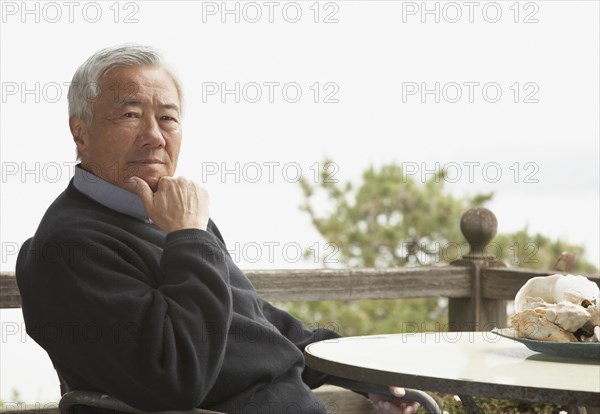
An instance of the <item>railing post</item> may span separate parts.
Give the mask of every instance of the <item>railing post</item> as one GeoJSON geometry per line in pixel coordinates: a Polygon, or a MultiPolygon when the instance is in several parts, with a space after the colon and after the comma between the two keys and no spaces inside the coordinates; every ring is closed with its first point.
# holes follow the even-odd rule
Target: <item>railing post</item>
{"type": "Polygon", "coordinates": [[[462,259],[452,262],[451,265],[468,266],[471,270],[471,298],[450,298],[449,303],[449,331],[475,331],[490,330],[495,327],[505,327],[507,319],[506,307],[507,301],[482,298],[482,269],[488,267],[506,267],[504,263],[487,253],[488,245],[497,232],[497,220],[495,215],[489,210],[485,208],[473,208],[464,213],[461,218],[460,224],[461,232],[469,244],[470,249],[468,253],[462,256],[462,259]]]}

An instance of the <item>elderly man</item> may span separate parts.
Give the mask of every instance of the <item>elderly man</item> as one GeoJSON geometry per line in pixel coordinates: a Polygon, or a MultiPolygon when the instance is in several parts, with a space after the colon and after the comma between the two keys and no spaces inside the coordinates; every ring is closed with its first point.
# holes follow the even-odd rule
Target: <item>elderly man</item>
{"type": "MultiPolygon", "coordinates": [[[[102,50],[90,57],[75,73],[69,95],[69,124],[81,162],[70,184],[48,209],[35,234],[20,250],[16,270],[27,331],[48,353],[61,379],[62,389],[85,389],[108,393],[137,408],[150,411],[185,409],[200,407],[231,413],[325,413],[325,408],[310,390],[328,381],[328,377],[305,366],[302,351],[310,342],[338,337],[337,333],[324,329],[306,330],[298,320],[260,298],[246,277],[231,260],[219,230],[209,217],[209,199],[206,190],[186,178],[174,178],[182,137],[182,89],[155,49],[127,44],[102,50]]],[[[398,399],[371,396],[381,412],[411,412],[416,407],[398,399]]],[[[403,389],[392,389],[403,396],[403,389]]]]}

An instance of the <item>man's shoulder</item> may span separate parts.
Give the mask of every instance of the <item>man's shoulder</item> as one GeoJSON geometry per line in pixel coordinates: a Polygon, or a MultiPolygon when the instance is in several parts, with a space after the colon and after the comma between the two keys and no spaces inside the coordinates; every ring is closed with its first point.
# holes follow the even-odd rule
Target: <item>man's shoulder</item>
{"type": "Polygon", "coordinates": [[[93,211],[93,205],[86,201],[86,197],[75,188],[71,182],[68,186],[50,205],[47,209],[40,223],[53,225],[56,224],[64,224],[88,215],[89,213],[93,211]]]}
{"type": "MultiPolygon", "coordinates": [[[[103,249],[124,249],[150,237],[138,229],[143,228],[145,223],[137,219],[112,210],[98,203],[77,190],[71,183],[50,205],[41,220],[34,235],[23,243],[19,252],[16,267],[17,273],[27,273],[25,269],[46,270],[50,267],[56,267],[66,262],[74,262],[82,257],[88,259],[94,255],[99,255],[103,249]]],[[[153,237],[154,244],[160,244],[159,238],[153,237]]]]}
{"type": "Polygon", "coordinates": [[[72,228],[81,230],[81,225],[95,223],[109,223],[113,220],[117,220],[122,214],[118,213],[99,203],[77,190],[72,181],[67,188],[53,201],[46,211],[40,223],[40,227],[60,228],[64,230],[72,228]]]}
{"type": "Polygon", "coordinates": [[[30,246],[42,246],[59,243],[85,234],[85,229],[89,227],[90,223],[94,221],[94,209],[82,198],[85,197],[73,187],[71,182],[67,188],[50,204],[40,221],[34,235],[25,243],[23,247],[30,246]]]}
{"type": "Polygon", "coordinates": [[[33,237],[36,246],[43,247],[49,244],[53,245],[83,241],[90,239],[98,239],[98,236],[110,238],[110,234],[117,233],[124,227],[124,223],[129,219],[122,214],[115,212],[88,197],[77,190],[71,183],[51,204],[47,209],[41,220],[33,237]]]}

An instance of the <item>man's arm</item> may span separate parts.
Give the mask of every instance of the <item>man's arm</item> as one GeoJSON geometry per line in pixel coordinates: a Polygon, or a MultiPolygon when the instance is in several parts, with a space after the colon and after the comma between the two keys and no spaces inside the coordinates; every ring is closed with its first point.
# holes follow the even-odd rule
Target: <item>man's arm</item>
{"type": "Polygon", "coordinates": [[[213,235],[200,230],[182,230],[168,235],[157,278],[163,281],[156,287],[147,285],[141,258],[128,246],[108,245],[113,242],[104,235],[79,231],[75,234],[70,231],[61,232],[43,245],[37,245],[35,240],[24,248],[20,256],[23,260],[29,252],[48,251],[49,246],[66,247],[76,241],[82,245],[94,245],[95,259],[76,257],[40,262],[29,260],[18,266],[19,284],[24,299],[23,310],[29,335],[46,349],[58,369],[63,369],[66,377],[72,376],[100,391],[109,393],[140,409],[188,409],[198,405],[215,382],[223,361],[227,335],[232,313],[231,293],[228,283],[228,272],[213,235]]]}
{"type": "MultiPolygon", "coordinates": [[[[401,399],[405,394],[404,388],[392,386],[389,387],[349,380],[325,374],[306,366],[302,375],[304,382],[312,388],[316,388],[326,383],[349,389],[368,398],[373,402],[378,413],[383,414],[413,414],[419,405],[413,402],[401,399]]],[[[319,328],[312,331],[305,328],[301,321],[284,311],[273,306],[265,300],[260,299],[265,316],[278,328],[281,333],[294,343],[303,351],[308,344],[322,340],[335,339],[342,336],[336,332],[328,329],[319,328]]]]}
{"type": "MultiPolygon", "coordinates": [[[[283,335],[293,343],[303,352],[305,347],[311,343],[323,340],[339,338],[341,335],[332,330],[324,328],[319,328],[312,330],[306,328],[301,321],[285,311],[275,307],[263,299],[259,298],[265,316],[283,335]]],[[[316,388],[327,382],[329,376],[323,373],[306,366],[302,375],[303,381],[311,388],[316,388]]]]}
{"type": "Polygon", "coordinates": [[[87,384],[93,389],[109,393],[136,407],[148,410],[171,409],[188,409],[198,405],[214,384],[221,368],[225,352],[226,338],[232,315],[232,303],[228,269],[215,236],[198,228],[174,229],[167,234],[162,255],[148,256],[152,249],[144,248],[142,239],[134,243],[134,236],[111,225],[82,218],[75,224],[49,234],[39,234],[21,250],[17,265],[17,276],[23,299],[23,309],[28,333],[47,350],[55,365],[67,379],[79,384],[87,384]],[[157,256],[161,260],[158,267],[147,264],[156,262],[157,256]],[[57,256],[49,257],[48,252],[60,252],[57,256]],[[114,237],[121,231],[124,237],[114,237]]]}

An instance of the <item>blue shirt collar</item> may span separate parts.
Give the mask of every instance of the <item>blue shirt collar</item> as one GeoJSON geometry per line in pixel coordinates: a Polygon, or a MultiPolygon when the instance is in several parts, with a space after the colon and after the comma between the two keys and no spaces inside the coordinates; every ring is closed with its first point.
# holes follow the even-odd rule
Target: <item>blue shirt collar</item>
{"type": "Polygon", "coordinates": [[[111,209],[149,223],[151,222],[144,209],[141,199],[135,194],[111,183],[82,168],[80,163],[75,168],[73,183],[76,189],[101,204],[111,209]]]}

